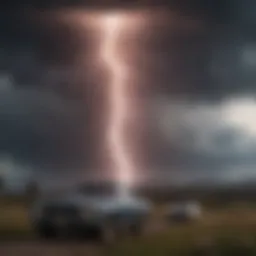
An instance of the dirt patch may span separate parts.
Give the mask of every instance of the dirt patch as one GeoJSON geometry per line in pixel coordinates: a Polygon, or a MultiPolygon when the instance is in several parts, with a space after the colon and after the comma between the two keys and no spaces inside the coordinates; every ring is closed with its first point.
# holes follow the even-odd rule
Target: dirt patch
{"type": "Polygon", "coordinates": [[[4,243],[0,244],[0,255],[11,256],[15,255],[24,256],[55,256],[100,256],[104,255],[104,248],[96,244],[85,243],[75,242],[74,243],[70,242],[51,242],[51,243],[39,241],[25,241],[21,242],[12,242],[4,243]]]}

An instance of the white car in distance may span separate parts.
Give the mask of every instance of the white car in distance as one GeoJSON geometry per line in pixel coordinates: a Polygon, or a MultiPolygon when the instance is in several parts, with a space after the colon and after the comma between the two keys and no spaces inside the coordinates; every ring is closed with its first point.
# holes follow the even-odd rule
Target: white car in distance
{"type": "Polygon", "coordinates": [[[165,213],[168,220],[168,221],[173,222],[179,223],[195,221],[200,219],[202,215],[202,207],[199,202],[191,201],[187,202],[174,203],[167,206],[166,213],[165,213]]]}

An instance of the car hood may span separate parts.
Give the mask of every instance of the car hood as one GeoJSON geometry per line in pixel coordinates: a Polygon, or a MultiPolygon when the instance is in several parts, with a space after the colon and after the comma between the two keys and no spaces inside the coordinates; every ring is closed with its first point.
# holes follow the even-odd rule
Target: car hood
{"type": "Polygon", "coordinates": [[[122,211],[137,212],[146,213],[150,211],[151,207],[149,203],[144,200],[140,199],[130,198],[123,198],[113,197],[111,198],[100,198],[92,200],[91,203],[93,207],[103,212],[111,212],[122,211]]]}
{"type": "Polygon", "coordinates": [[[64,197],[48,201],[44,203],[41,202],[41,205],[45,205],[50,204],[56,206],[73,206],[78,208],[83,207],[93,210],[99,213],[103,213],[103,214],[119,212],[119,211],[124,212],[142,213],[144,214],[148,213],[151,209],[151,204],[146,200],[141,198],[133,197],[124,197],[126,198],[115,196],[94,196],[74,195],[70,195],[64,197]]]}

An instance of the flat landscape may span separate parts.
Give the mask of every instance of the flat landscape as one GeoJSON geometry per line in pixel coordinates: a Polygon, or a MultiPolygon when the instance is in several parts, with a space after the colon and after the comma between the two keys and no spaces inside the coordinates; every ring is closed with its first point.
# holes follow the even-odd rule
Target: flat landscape
{"type": "Polygon", "coordinates": [[[115,244],[103,246],[95,242],[67,241],[54,241],[48,242],[39,240],[34,234],[30,227],[27,208],[27,204],[19,201],[4,201],[1,202],[0,219],[0,255],[24,255],[28,256],[33,255],[59,255],[63,256],[70,255],[93,255],[120,255],[124,256],[133,255],[165,255],[242,255],[256,255],[256,205],[245,203],[234,204],[223,207],[205,208],[203,217],[198,222],[184,225],[172,224],[166,223],[162,215],[162,207],[158,206],[156,211],[152,216],[144,236],[138,237],[129,237],[118,240],[115,244]]]}

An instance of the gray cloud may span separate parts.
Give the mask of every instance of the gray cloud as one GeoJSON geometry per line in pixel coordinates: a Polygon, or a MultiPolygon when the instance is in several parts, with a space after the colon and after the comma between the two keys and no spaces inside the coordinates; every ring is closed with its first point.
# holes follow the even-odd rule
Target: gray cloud
{"type": "MultiPolygon", "coordinates": [[[[199,172],[203,175],[208,172],[209,177],[220,177],[235,167],[246,175],[247,170],[251,169],[252,166],[256,166],[256,134],[250,126],[254,127],[254,121],[239,115],[246,115],[248,112],[237,112],[243,109],[242,103],[248,101],[238,100],[233,100],[231,105],[228,100],[221,103],[209,104],[195,102],[193,103],[185,101],[166,101],[160,100],[156,105],[155,114],[152,123],[155,127],[158,138],[161,142],[159,146],[153,154],[152,165],[155,160],[158,166],[169,166],[182,172],[191,174],[199,172]],[[237,120],[241,120],[241,122],[235,122],[226,115],[228,107],[229,113],[233,111],[232,116],[237,115],[237,120]]],[[[256,105],[249,105],[252,107],[256,105]]]]}
{"type": "MultiPolygon", "coordinates": [[[[152,37],[145,37],[141,45],[143,49],[134,63],[134,69],[138,68],[140,76],[136,82],[148,91],[152,98],[165,94],[168,102],[176,97],[176,102],[183,98],[195,99],[196,103],[191,104],[175,103],[168,107],[173,111],[166,113],[159,109],[158,116],[162,116],[164,120],[153,120],[162,127],[149,127],[151,144],[149,148],[151,164],[158,166],[172,166],[180,170],[203,171],[209,170],[209,173],[220,173],[234,165],[243,166],[254,165],[255,143],[239,128],[225,125],[218,112],[218,105],[224,99],[237,95],[255,93],[255,53],[256,37],[254,29],[256,17],[253,13],[255,9],[253,1],[217,0],[176,1],[177,16],[184,22],[182,29],[173,29],[173,22],[170,27],[164,24],[152,33],[152,37]],[[212,104],[212,98],[219,100],[212,104]],[[197,103],[200,98],[205,103],[197,103]],[[222,21],[225,25],[219,26],[222,21]],[[191,29],[191,23],[195,24],[191,29]]],[[[1,32],[0,69],[10,74],[12,82],[6,85],[6,80],[0,87],[0,153],[12,155],[20,161],[39,166],[51,166],[51,170],[57,169],[56,165],[88,165],[95,160],[95,155],[99,154],[101,147],[100,143],[104,118],[104,105],[99,88],[97,79],[92,78],[87,74],[94,69],[90,63],[79,69],[79,73],[74,71],[78,67],[73,65],[77,57],[79,42],[70,31],[76,30],[56,19],[43,21],[29,20],[20,13],[14,12],[0,15],[1,32]]],[[[61,6],[59,1],[51,3],[61,6]]]]}
{"type": "Polygon", "coordinates": [[[80,109],[77,104],[61,99],[52,93],[40,90],[6,88],[0,91],[0,152],[3,154],[8,154],[12,155],[20,161],[36,165],[50,166],[59,165],[73,165],[77,160],[81,164],[86,156],[82,154],[87,151],[79,143],[81,138],[85,138],[82,132],[86,131],[84,121],[82,121],[83,113],[80,109]]]}

